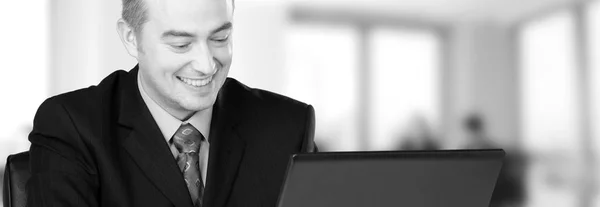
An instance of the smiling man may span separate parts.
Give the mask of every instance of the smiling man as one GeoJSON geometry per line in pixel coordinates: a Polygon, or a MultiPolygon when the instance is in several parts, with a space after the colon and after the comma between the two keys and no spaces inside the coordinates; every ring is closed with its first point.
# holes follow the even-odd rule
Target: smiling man
{"type": "Polygon", "coordinates": [[[293,153],[314,151],[314,110],[311,106],[274,93],[248,87],[227,76],[232,60],[233,0],[123,0],[123,18],[117,21],[117,31],[128,53],[138,60],[138,65],[129,71],[117,71],[108,76],[98,85],[49,98],[40,107],[34,120],[34,126],[29,138],[32,144],[30,151],[31,178],[27,184],[28,206],[235,206],[275,206],[289,157],[293,153]]]}

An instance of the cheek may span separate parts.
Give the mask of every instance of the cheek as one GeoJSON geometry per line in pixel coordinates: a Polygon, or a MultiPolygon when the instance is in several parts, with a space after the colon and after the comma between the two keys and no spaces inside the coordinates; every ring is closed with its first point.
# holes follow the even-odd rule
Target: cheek
{"type": "Polygon", "coordinates": [[[230,43],[229,45],[225,47],[219,48],[214,49],[213,52],[214,57],[218,60],[225,66],[231,65],[230,64],[232,60],[232,48],[230,43]]]}
{"type": "Polygon", "coordinates": [[[153,68],[155,68],[155,73],[160,73],[164,74],[169,75],[174,73],[185,65],[186,61],[185,57],[174,53],[165,48],[154,48],[151,53],[148,54],[147,59],[148,63],[152,65],[153,68]]]}

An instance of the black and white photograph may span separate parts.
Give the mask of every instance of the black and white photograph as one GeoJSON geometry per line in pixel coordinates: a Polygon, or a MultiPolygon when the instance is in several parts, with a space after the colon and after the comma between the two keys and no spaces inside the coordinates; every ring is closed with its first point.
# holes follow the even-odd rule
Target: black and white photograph
{"type": "Polygon", "coordinates": [[[600,0],[156,0],[52,0],[8,1],[0,2],[0,207],[44,207],[48,206],[103,207],[148,206],[167,207],[475,207],[600,207],[600,0]]]}

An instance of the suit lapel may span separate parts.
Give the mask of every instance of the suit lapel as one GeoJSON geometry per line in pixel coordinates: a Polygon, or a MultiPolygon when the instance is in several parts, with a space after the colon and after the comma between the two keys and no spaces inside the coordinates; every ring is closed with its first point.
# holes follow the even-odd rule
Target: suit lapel
{"type": "Polygon", "coordinates": [[[244,151],[246,144],[245,142],[236,131],[236,125],[239,121],[240,114],[231,110],[239,108],[230,104],[238,102],[235,100],[226,100],[226,98],[233,98],[234,94],[228,94],[224,85],[213,108],[213,114],[211,124],[211,131],[209,136],[211,141],[211,145],[209,155],[209,160],[206,189],[204,196],[204,206],[219,207],[225,205],[233,186],[244,151]]]}
{"type": "Polygon", "coordinates": [[[122,145],[130,155],[145,175],[175,206],[182,207],[192,207],[192,203],[188,192],[180,172],[170,150],[153,118],[144,103],[137,87],[137,67],[130,71],[126,80],[122,81],[123,89],[120,95],[121,105],[119,120],[121,125],[120,134],[127,134],[122,142],[122,145]]]}

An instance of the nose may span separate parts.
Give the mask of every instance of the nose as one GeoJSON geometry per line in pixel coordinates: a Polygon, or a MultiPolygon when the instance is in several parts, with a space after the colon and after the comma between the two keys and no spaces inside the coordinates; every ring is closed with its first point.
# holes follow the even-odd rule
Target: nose
{"type": "Polygon", "coordinates": [[[214,74],[217,70],[217,64],[212,54],[212,53],[207,44],[204,43],[193,49],[192,55],[192,59],[190,65],[193,70],[198,72],[202,74],[204,76],[209,76],[214,74]]]}

